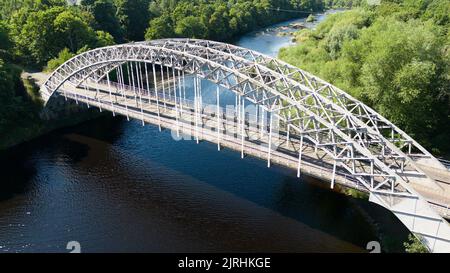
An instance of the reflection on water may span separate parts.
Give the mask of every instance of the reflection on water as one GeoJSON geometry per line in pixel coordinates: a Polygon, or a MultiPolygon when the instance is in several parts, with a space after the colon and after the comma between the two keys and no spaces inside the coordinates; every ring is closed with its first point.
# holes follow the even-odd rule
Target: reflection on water
{"type": "MultiPolygon", "coordinates": [[[[367,241],[382,240],[391,251],[399,251],[406,232],[402,225],[388,212],[364,201],[351,198],[329,190],[328,184],[309,178],[297,179],[294,171],[276,167],[268,169],[265,162],[249,157],[242,160],[238,153],[227,150],[218,153],[215,145],[203,142],[197,145],[194,141],[173,141],[169,131],[158,132],[156,127],[148,125],[144,127],[137,121],[126,122],[123,118],[105,117],[53,133],[0,154],[0,252],[45,252],[64,251],[68,241],[80,241],[83,251],[95,252],[100,251],[164,252],[189,251],[201,252],[208,251],[355,252],[364,251],[367,241]]],[[[267,47],[265,51],[254,46],[262,35],[253,33],[236,43],[269,53],[274,47],[267,47]]],[[[276,34],[271,40],[283,42],[276,34]]]]}

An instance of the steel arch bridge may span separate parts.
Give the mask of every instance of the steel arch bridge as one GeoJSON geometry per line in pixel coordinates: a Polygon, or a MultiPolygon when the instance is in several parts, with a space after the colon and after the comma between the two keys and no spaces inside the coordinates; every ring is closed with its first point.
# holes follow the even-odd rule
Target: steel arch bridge
{"type": "Polygon", "coordinates": [[[67,61],[54,71],[41,87],[41,93],[46,103],[53,97],[60,96],[92,106],[146,122],[169,128],[195,136],[198,142],[200,138],[225,146],[241,151],[241,155],[248,154],[267,159],[268,167],[274,161],[297,170],[297,175],[304,171],[331,181],[331,188],[337,183],[370,193],[370,201],[377,203],[392,211],[411,232],[420,237],[433,252],[450,252],[450,227],[437,206],[442,204],[425,195],[449,198],[447,191],[433,178],[429,166],[446,175],[448,171],[439,161],[411,137],[372,109],[343,91],[307,72],[276,59],[251,50],[220,42],[191,39],[164,39],[98,48],[78,55],[67,61]],[[204,107],[201,80],[216,83],[216,108],[204,107]],[[235,93],[237,108],[230,113],[225,111],[219,104],[219,93],[222,88],[235,93]],[[192,79],[194,87],[193,101],[186,98],[186,75],[192,79]],[[257,106],[256,122],[252,122],[245,110],[245,103],[257,106]],[[307,162],[315,154],[319,160],[307,162]],[[279,121],[275,127],[274,120],[279,121]]]}

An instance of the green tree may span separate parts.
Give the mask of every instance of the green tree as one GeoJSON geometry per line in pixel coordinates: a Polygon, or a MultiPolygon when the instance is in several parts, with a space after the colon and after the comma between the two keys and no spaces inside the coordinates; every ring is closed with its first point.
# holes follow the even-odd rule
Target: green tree
{"type": "Polygon", "coordinates": [[[116,14],[117,14],[117,10],[111,0],[90,0],[88,1],[84,1],[83,3],[93,15],[95,19],[97,29],[102,30],[111,34],[117,42],[123,42],[123,29],[116,14]]]}
{"type": "Polygon", "coordinates": [[[438,134],[444,124],[448,124],[448,118],[441,114],[448,113],[448,97],[442,92],[448,84],[448,79],[445,79],[445,62],[442,55],[442,41],[438,29],[431,24],[413,20],[406,23],[390,19],[385,19],[376,22],[371,28],[361,33],[361,38],[354,43],[350,42],[346,45],[343,54],[362,59],[359,93],[364,98],[381,113],[426,144],[433,134],[438,134]]]}
{"type": "MultiPolygon", "coordinates": [[[[96,38],[95,47],[101,47],[113,45],[115,44],[114,37],[110,34],[108,32],[102,31],[97,31],[95,32],[96,38]]],[[[84,48],[82,48],[78,50],[79,53],[82,49],[84,48]]]]}
{"type": "Polygon", "coordinates": [[[175,34],[180,37],[197,38],[204,38],[206,34],[207,29],[206,28],[196,17],[192,16],[188,16],[178,21],[175,28],[175,34]]]}
{"type": "Polygon", "coordinates": [[[164,14],[159,17],[155,18],[154,19],[150,21],[149,26],[146,32],[145,37],[146,40],[150,40],[162,38],[166,38],[174,36],[174,32],[172,24],[172,20],[169,14],[164,14]]]}
{"type": "Polygon", "coordinates": [[[149,22],[150,17],[149,8],[149,0],[114,0],[117,10],[118,17],[120,22],[124,28],[125,34],[126,39],[134,41],[139,41],[144,39],[144,34],[149,22]]]}
{"type": "Polygon", "coordinates": [[[425,11],[423,17],[425,19],[432,19],[436,24],[445,26],[450,24],[450,1],[433,0],[429,5],[425,11]]]}
{"type": "Polygon", "coordinates": [[[68,47],[70,51],[75,52],[87,44],[95,44],[95,33],[91,27],[86,24],[83,20],[71,11],[67,10],[62,12],[57,16],[53,22],[55,33],[55,37],[60,43],[60,47],[68,47]]]}
{"type": "Polygon", "coordinates": [[[209,37],[214,40],[226,39],[230,37],[233,33],[230,33],[229,23],[228,25],[229,20],[228,11],[226,5],[222,4],[218,4],[215,8],[214,11],[208,21],[209,31],[209,37]]]}
{"type": "MultiPolygon", "coordinates": [[[[290,10],[294,9],[303,10],[307,9],[314,10],[321,10],[323,5],[321,0],[262,0],[258,1],[246,0],[219,0],[215,1],[193,0],[155,0],[150,2],[148,10],[151,18],[148,28],[145,35],[146,39],[152,39],[175,36],[186,37],[207,38],[217,40],[227,40],[234,36],[243,33],[284,20],[299,16],[295,13],[282,11],[281,9],[285,9],[290,10]],[[280,11],[275,10],[280,7],[280,11]]],[[[115,0],[118,2],[123,0],[115,0]]]]}
{"type": "Polygon", "coordinates": [[[0,57],[1,57],[7,54],[7,52],[12,46],[12,44],[9,37],[9,30],[6,25],[3,21],[0,21],[0,57]]]}
{"type": "Polygon", "coordinates": [[[59,51],[59,43],[55,33],[53,23],[59,14],[64,11],[64,7],[55,7],[42,11],[30,12],[26,9],[22,9],[14,15],[10,21],[10,25],[13,39],[17,50],[17,54],[27,63],[32,64],[34,63],[41,64],[56,55],[59,51]]]}
{"type": "Polygon", "coordinates": [[[450,47],[448,26],[439,25],[443,20],[436,21],[420,14],[427,14],[427,9],[435,7],[424,2],[414,2],[408,3],[402,2],[408,9],[396,9],[399,4],[392,2],[385,2],[380,6],[354,10],[330,16],[314,30],[306,30],[299,33],[296,38],[301,44],[280,51],[280,58],[320,76],[366,103],[411,135],[423,145],[442,155],[448,155],[450,151],[450,130],[448,126],[450,113],[449,100],[450,95],[449,58],[450,47]]]}
{"type": "Polygon", "coordinates": [[[49,60],[45,69],[45,71],[50,72],[54,71],[57,68],[64,63],[76,55],[72,53],[71,53],[69,49],[68,48],[64,48],[58,55],[57,57],[50,60],[49,60]]]}
{"type": "Polygon", "coordinates": [[[8,130],[15,126],[19,125],[33,114],[32,111],[33,108],[28,106],[21,96],[20,97],[17,93],[23,89],[20,79],[20,71],[16,68],[4,62],[4,60],[0,58],[0,127],[0,137],[7,135],[9,131],[8,130]]]}
{"type": "Polygon", "coordinates": [[[14,42],[15,54],[28,64],[41,66],[51,59],[56,57],[62,49],[67,48],[72,52],[76,52],[84,47],[93,48],[100,46],[108,45],[112,43],[112,39],[110,35],[103,31],[95,31],[91,25],[93,18],[91,13],[73,7],[55,6],[45,9],[32,11],[25,7],[14,13],[9,20],[10,32],[14,42]]]}
{"type": "Polygon", "coordinates": [[[0,3],[0,19],[8,20],[12,14],[16,11],[20,9],[26,9],[35,11],[38,10],[42,10],[47,9],[51,7],[59,6],[63,7],[67,5],[66,0],[2,0],[0,3]]]}

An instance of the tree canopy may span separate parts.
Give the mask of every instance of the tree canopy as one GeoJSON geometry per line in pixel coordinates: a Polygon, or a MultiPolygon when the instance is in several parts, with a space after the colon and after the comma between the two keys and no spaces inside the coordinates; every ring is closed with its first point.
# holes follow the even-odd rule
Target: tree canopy
{"type": "Polygon", "coordinates": [[[221,41],[228,40],[234,36],[265,26],[270,25],[282,20],[286,20],[298,16],[298,14],[282,10],[292,10],[315,11],[323,10],[324,6],[321,0],[263,0],[259,1],[237,0],[218,0],[214,1],[192,0],[156,0],[151,2],[149,9],[151,19],[146,32],[145,39],[151,39],[177,37],[207,38],[221,41]]]}
{"type": "Polygon", "coordinates": [[[449,109],[450,84],[449,61],[449,28],[448,13],[450,2],[443,5],[443,1],[435,0],[425,2],[413,0],[409,1],[387,1],[376,7],[366,7],[332,15],[312,31],[308,30],[302,31],[297,35],[298,45],[281,50],[279,57],[293,64],[318,75],[360,99],[369,105],[410,134],[422,144],[443,155],[450,154],[449,109]]]}

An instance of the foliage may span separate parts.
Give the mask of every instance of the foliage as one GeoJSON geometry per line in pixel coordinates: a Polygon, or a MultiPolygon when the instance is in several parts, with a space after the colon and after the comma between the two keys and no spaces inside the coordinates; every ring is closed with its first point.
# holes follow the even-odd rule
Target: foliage
{"type": "Polygon", "coordinates": [[[4,22],[0,21],[0,50],[4,50],[5,51],[11,48],[12,45],[10,40],[9,37],[9,30],[4,22]]]}
{"type": "Polygon", "coordinates": [[[165,13],[160,16],[153,19],[149,22],[150,27],[146,30],[145,39],[150,40],[157,39],[163,37],[170,37],[174,35],[172,19],[170,17],[167,13],[165,13]]]}
{"type": "Polygon", "coordinates": [[[88,26],[82,19],[70,10],[65,10],[58,14],[53,21],[53,29],[54,27],[56,41],[59,41],[62,45],[66,46],[73,52],[75,52],[87,44],[93,44],[94,36],[95,35],[93,29],[88,26]]]}
{"type": "Polygon", "coordinates": [[[429,251],[428,249],[418,238],[411,234],[409,234],[408,237],[408,241],[403,244],[407,253],[428,253],[429,251]]]}
{"type": "Polygon", "coordinates": [[[178,21],[177,22],[175,29],[175,34],[178,36],[184,37],[201,38],[205,38],[206,34],[206,26],[196,19],[196,17],[192,16],[187,16],[178,21]]]}
{"type": "Polygon", "coordinates": [[[28,7],[25,7],[12,14],[9,20],[10,33],[15,46],[15,55],[26,64],[39,66],[45,63],[50,59],[56,57],[62,49],[67,48],[72,52],[76,52],[85,46],[93,48],[100,44],[109,44],[111,40],[108,35],[101,33],[96,33],[92,27],[93,18],[90,13],[78,10],[74,8],[62,6],[54,6],[34,11],[28,7]]]}
{"type": "Polygon", "coordinates": [[[369,198],[369,197],[368,193],[354,189],[350,188],[347,188],[343,189],[343,191],[346,195],[350,196],[354,197],[352,198],[363,199],[368,200],[369,198]]]}
{"type": "Polygon", "coordinates": [[[412,0],[411,1],[383,2],[381,6],[360,8],[330,16],[313,31],[306,30],[299,33],[296,38],[298,45],[280,51],[280,58],[320,76],[366,103],[404,130],[426,147],[444,156],[450,154],[450,118],[449,98],[450,94],[449,59],[449,23],[444,14],[449,8],[450,3],[444,5],[438,0],[423,2],[412,0]]]}
{"type": "Polygon", "coordinates": [[[150,0],[114,0],[114,3],[117,9],[117,15],[119,20],[125,31],[125,37],[129,40],[139,41],[144,39],[145,30],[148,25],[150,17],[149,6],[150,0]]]}
{"type": "MultiPolygon", "coordinates": [[[[95,32],[96,38],[95,46],[93,47],[101,47],[113,45],[115,44],[114,38],[110,33],[103,31],[100,30],[95,32]]],[[[81,48],[76,52],[80,53],[86,51],[86,48],[88,48],[88,45],[85,45],[85,46],[81,48]]]]}
{"type": "Polygon", "coordinates": [[[21,126],[26,121],[31,121],[36,119],[34,110],[36,109],[34,103],[28,100],[20,77],[20,71],[17,67],[7,64],[0,58],[0,105],[3,107],[0,107],[0,135],[6,135],[10,129],[16,126],[21,126]]]}
{"type": "Polygon", "coordinates": [[[152,39],[174,37],[207,38],[217,40],[228,40],[237,35],[284,20],[298,16],[298,14],[282,10],[306,10],[315,11],[322,10],[324,7],[321,0],[265,0],[259,1],[237,0],[221,0],[213,1],[191,0],[156,0],[151,2],[149,9],[151,19],[145,37],[147,39],[152,39]]]}
{"type": "Polygon", "coordinates": [[[66,0],[2,0],[0,3],[0,19],[5,20],[9,18],[11,14],[18,10],[26,8],[27,9],[34,10],[45,9],[54,6],[66,6],[66,0]]]}
{"type": "Polygon", "coordinates": [[[306,22],[314,22],[316,19],[314,15],[311,14],[307,17],[306,22]]]}
{"type": "Polygon", "coordinates": [[[117,8],[111,0],[86,0],[82,2],[83,6],[93,14],[95,21],[94,28],[97,30],[101,30],[110,34],[113,36],[115,41],[119,43],[124,41],[124,27],[120,23],[119,19],[117,15],[117,8]]]}
{"type": "Polygon", "coordinates": [[[48,61],[47,65],[45,69],[46,72],[51,72],[64,63],[68,60],[72,58],[76,54],[71,53],[68,48],[64,48],[58,55],[59,56],[48,61]]]}

